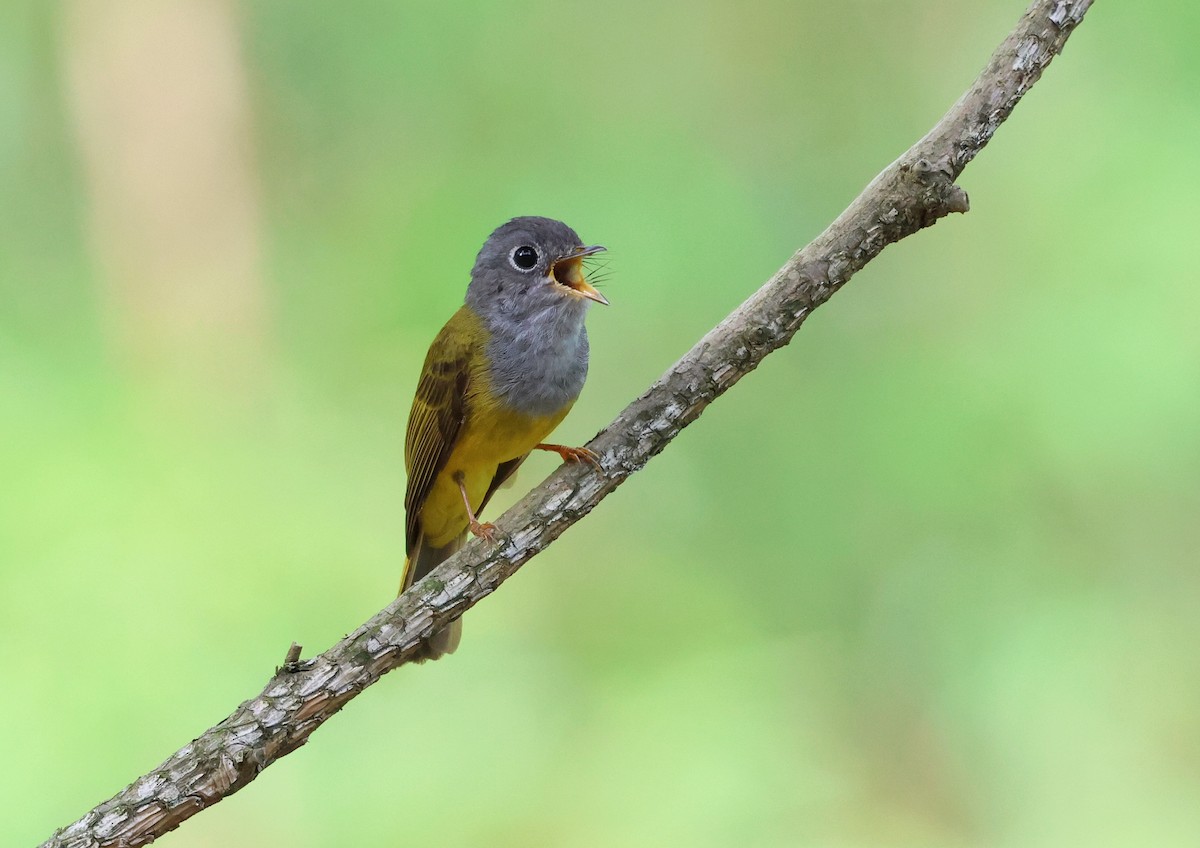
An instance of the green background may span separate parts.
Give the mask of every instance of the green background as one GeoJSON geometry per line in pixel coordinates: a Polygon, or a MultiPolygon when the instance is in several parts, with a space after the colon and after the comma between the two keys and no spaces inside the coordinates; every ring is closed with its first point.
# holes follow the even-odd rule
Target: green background
{"type": "MultiPolygon", "coordinates": [[[[467,617],[463,647],[451,660],[389,675],[253,784],[164,839],[168,846],[1065,846],[1194,846],[1200,838],[1200,445],[1200,297],[1194,259],[1200,208],[1198,6],[1098,3],[1057,62],[961,179],[974,208],[887,250],[770,359],[591,515],[467,617]]],[[[121,151],[94,142],[71,77],[83,5],[8,0],[0,10],[0,825],[5,845],[34,844],[126,785],[260,689],[293,640],[320,651],[391,600],[402,564],[403,428],[425,346],[460,301],[474,253],[493,227],[519,213],[557,216],[610,249],[609,308],[591,311],[592,375],[559,440],[583,443],[826,224],[955,101],[1023,11],[1021,0],[500,4],[191,0],[228,20],[244,125],[262,315],[239,335],[222,323],[140,346],[137,302],[119,302],[94,171],[121,151]]],[[[546,455],[531,460],[501,508],[555,467],[546,455]]],[[[164,72],[135,75],[170,92],[204,84],[164,72]]],[[[225,173],[179,152],[164,167],[225,173]]],[[[221,229],[220,215],[190,222],[199,240],[221,229]]]]}

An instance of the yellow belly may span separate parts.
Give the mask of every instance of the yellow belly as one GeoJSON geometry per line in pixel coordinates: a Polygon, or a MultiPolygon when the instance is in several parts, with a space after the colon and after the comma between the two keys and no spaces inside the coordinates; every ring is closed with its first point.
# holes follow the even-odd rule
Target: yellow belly
{"type": "Polygon", "coordinates": [[[530,417],[499,406],[476,410],[465,424],[445,467],[435,480],[421,510],[421,526],[426,542],[434,547],[443,547],[461,535],[468,528],[469,520],[456,479],[461,472],[473,510],[477,511],[495,476],[499,465],[527,454],[550,433],[570,410],[570,405],[552,416],[530,417]]]}

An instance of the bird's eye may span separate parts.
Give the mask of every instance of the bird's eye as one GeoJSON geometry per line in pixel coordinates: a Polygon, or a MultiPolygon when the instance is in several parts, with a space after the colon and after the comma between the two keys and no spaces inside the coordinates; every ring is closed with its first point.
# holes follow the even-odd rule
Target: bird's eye
{"type": "Polygon", "coordinates": [[[537,249],[529,245],[523,245],[514,249],[510,255],[510,261],[513,266],[519,270],[524,271],[528,271],[534,268],[538,262],[539,256],[537,249]]]}

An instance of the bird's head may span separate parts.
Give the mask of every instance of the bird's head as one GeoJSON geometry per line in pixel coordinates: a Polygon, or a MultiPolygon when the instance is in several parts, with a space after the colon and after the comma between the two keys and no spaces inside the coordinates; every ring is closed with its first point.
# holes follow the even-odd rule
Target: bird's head
{"type": "Polygon", "coordinates": [[[467,304],[484,318],[502,316],[511,319],[537,315],[549,311],[577,315],[581,320],[588,305],[593,302],[608,305],[607,299],[587,280],[584,259],[606,249],[598,245],[584,245],[575,231],[560,221],[541,217],[520,217],[507,222],[490,235],[477,256],[467,294],[467,304]]]}

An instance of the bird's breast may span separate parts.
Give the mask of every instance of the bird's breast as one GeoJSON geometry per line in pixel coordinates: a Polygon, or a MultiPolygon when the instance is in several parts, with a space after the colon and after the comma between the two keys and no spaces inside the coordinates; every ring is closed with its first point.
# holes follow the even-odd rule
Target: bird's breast
{"type": "Polygon", "coordinates": [[[554,414],[545,416],[533,416],[515,411],[502,404],[492,404],[475,408],[467,420],[447,467],[456,469],[489,466],[493,472],[498,464],[524,455],[545,439],[569,411],[569,403],[554,414]]]}
{"type": "Polygon", "coordinates": [[[579,396],[587,375],[588,361],[588,343],[586,333],[581,325],[572,333],[538,332],[535,327],[509,337],[493,335],[488,345],[490,364],[489,381],[493,395],[504,405],[515,412],[534,418],[562,417],[579,396]]]}

